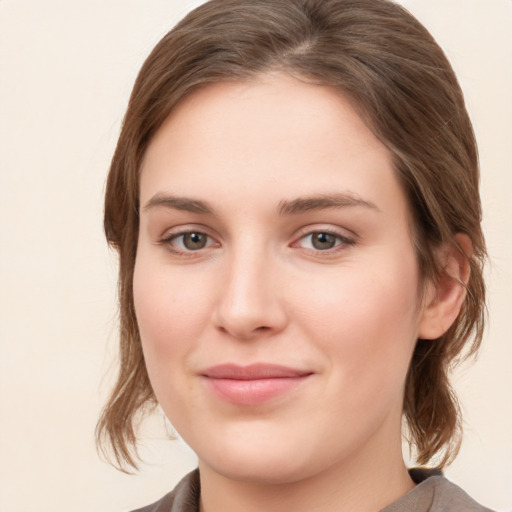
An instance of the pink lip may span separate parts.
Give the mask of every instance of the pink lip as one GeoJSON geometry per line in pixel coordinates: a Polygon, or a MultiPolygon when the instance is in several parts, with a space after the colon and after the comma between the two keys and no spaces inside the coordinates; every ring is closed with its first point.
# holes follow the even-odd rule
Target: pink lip
{"type": "Polygon", "coordinates": [[[240,366],[232,364],[225,364],[212,367],[202,371],[200,375],[204,378],[209,389],[222,399],[237,405],[257,405],[262,404],[295,389],[310,376],[312,372],[276,365],[259,363],[248,366],[240,366]]]}

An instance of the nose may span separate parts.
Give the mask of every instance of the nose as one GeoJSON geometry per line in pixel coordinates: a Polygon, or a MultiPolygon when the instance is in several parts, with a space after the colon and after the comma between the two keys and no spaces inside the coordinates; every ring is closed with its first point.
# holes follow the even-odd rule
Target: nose
{"type": "Polygon", "coordinates": [[[226,262],[226,269],[221,278],[218,299],[214,311],[213,320],[216,328],[238,339],[247,340],[263,336],[269,336],[282,331],[288,323],[288,316],[285,305],[283,290],[279,283],[279,270],[272,258],[260,251],[254,251],[248,250],[239,252],[226,262]]]}

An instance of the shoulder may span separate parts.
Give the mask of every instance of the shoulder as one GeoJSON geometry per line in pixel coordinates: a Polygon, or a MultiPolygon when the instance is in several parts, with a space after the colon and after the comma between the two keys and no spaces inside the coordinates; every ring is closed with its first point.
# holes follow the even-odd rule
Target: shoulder
{"type": "Polygon", "coordinates": [[[411,477],[417,485],[407,494],[391,505],[385,508],[382,512],[406,512],[410,511],[433,512],[493,512],[489,509],[484,507],[471,498],[467,493],[444,477],[440,471],[421,468],[413,468],[410,472],[411,477]]]}
{"type": "MultiPolygon", "coordinates": [[[[411,476],[417,485],[411,491],[394,503],[382,510],[381,512],[408,512],[412,511],[423,512],[494,512],[480,505],[459,487],[448,480],[439,471],[416,468],[410,471],[411,476]]],[[[200,491],[199,474],[197,469],[184,477],[173,490],[158,501],[145,507],[137,509],[131,512],[198,512],[200,491]]]]}
{"type": "Polygon", "coordinates": [[[199,512],[199,503],[200,487],[198,470],[196,469],[184,477],[176,486],[173,490],[155,503],[133,511],[132,512],[199,512]]]}
{"type": "Polygon", "coordinates": [[[432,505],[432,512],[446,512],[454,510],[468,512],[492,512],[491,510],[479,504],[468,495],[465,491],[442,476],[438,476],[433,478],[435,479],[435,488],[434,499],[432,505]]]}

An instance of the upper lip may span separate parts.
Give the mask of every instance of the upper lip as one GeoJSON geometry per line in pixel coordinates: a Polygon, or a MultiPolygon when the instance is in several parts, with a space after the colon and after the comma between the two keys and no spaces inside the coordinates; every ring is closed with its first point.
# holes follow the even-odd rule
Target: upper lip
{"type": "Polygon", "coordinates": [[[245,366],[228,363],[209,367],[199,373],[203,376],[218,379],[249,380],[254,380],[278,378],[294,378],[303,377],[312,374],[313,372],[285,366],[265,363],[258,363],[245,366]]]}

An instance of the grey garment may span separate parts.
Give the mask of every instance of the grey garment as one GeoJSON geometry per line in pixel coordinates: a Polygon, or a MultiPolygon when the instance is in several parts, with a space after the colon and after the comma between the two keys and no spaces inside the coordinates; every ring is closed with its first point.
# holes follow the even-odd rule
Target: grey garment
{"type": "Polygon", "coordinates": [[[142,508],[132,511],[135,512],[199,512],[199,499],[200,493],[199,470],[196,469],[185,476],[176,486],[173,490],[157,502],[142,508]]]}
{"type": "MultiPolygon", "coordinates": [[[[481,506],[471,498],[461,489],[447,480],[439,471],[420,468],[414,468],[409,471],[412,478],[417,485],[403,497],[379,512],[493,512],[489,509],[481,506]]],[[[173,491],[164,496],[161,500],[151,505],[138,509],[132,512],[199,512],[199,500],[200,490],[199,473],[197,469],[184,477],[178,484],[173,491]]]]}
{"type": "Polygon", "coordinates": [[[489,512],[493,511],[480,505],[459,487],[452,483],[444,477],[440,471],[421,468],[414,468],[409,470],[410,476],[417,485],[404,496],[379,512],[383,512],[489,512]]]}

